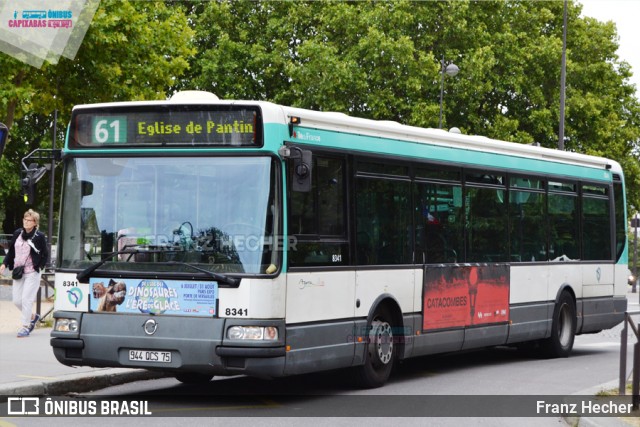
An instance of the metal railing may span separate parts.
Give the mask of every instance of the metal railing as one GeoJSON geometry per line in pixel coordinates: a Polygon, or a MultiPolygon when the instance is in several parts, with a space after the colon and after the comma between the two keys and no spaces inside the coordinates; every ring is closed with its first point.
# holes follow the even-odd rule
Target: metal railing
{"type": "MultiPolygon", "coordinates": [[[[9,244],[10,243],[12,238],[12,234],[0,234],[0,245],[6,250],[8,250],[9,244]]],[[[51,239],[47,239],[51,241],[49,242],[54,245],[57,243],[57,236],[54,235],[51,239]]],[[[4,255],[1,252],[0,255],[4,255]]]]}
{"type": "MultiPolygon", "coordinates": [[[[41,309],[42,301],[42,289],[44,284],[45,295],[45,299],[49,299],[49,288],[51,288],[54,292],[52,295],[55,295],[55,271],[52,269],[47,268],[42,272],[41,279],[41,285],[38,291],[36,301],[36,313],[42,313],[41,309]]],[[[41,315],[40,321],[44,322],[47,316],[53,312],[54,308],[52,306],[47,312],[41,315]]]]}
{"type": "Polygon", "coordinates": [[[634,333],[637,341],[634,345],[632,375],[632,406],[633,410],[638,410],[640,406],[640,334],[638,326],[630,316],[640,314],[640,310],[634,312],[626,312],[621,337],[620,367],[619,388],[619,395],[625,395],[627,378],[626,370],[627,362],[627,339],[629,326],[634,333]]]}

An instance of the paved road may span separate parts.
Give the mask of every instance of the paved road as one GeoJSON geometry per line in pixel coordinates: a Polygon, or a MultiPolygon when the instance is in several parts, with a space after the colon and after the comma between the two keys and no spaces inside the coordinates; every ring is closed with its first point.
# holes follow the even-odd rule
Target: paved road
{"type": "MultiPolygon", "coordinates": [[[[144,371],[125,369],[96,369],[87,367],[77,368],[67,367],[57,362],[49,345],[50,328],[37,328],[29,338],[19,339],[15,337],[15,326],[8,328],[5,320],[16,322],[18,311],[7,299],[10,295],[10,289],[0,285],[0,324],[4,330],[0,330],[0,395],[60,395],[70,391],[81,392],[97,389],[147,378],[148,373],[144,371]]],[[[595,350],[604,346],[615,347],[619,341],[619,332],[614,330],[603,332],[601,337],[587,335],[579,337],[578,353],[583,353],[591,348],[595,350]]],[[[629,294],[629,311],[639,311],[638,294],[629,294]]],[[[596,388],[602,385],[602,377],[585,372],[585,376],[596,388]]],[[[533,374],[532,383],[532,394],[544,392],[545,383],[540,385],[533,374]]],[[[376,392],[393,394],[394,382],[376,392]]],[[[557,419],[546,419],[539,425],[563,424],[557,419]]],[[[580,421],[580,425],[602,425],[607,419],[594,419],[598,424],[586,424],[586,418],[580,421]]],[[[490,420],[474,419],[473,425],[483,424],[494,425],[490,420]]],[[[483,394],[470,385],[466,394],[483,394]]],[[[436,388],[446,394],[452,392],[448,389],[440,389],[447,384],[442,384],[436,388]]],[[[617,373],[604,375],[609,380],[615,380],[617,373]]],[[[457,367],[454,371],[464,374],[464,368],[457,367]]],[[[15,425],[32,425],[22,421],[15,425]]],[[[494,361],[499,370],[501,361],[494,361]]],[[[492,364],[482,371],[489,372],[492,364]]],[[[4,427],[3,420],[0,420],[0,427],[4,427]]],[[[162,381],[175,381],[170,378],[162,381]]],[[[593,394],[600,390],[592,389],[593,394]]]]}

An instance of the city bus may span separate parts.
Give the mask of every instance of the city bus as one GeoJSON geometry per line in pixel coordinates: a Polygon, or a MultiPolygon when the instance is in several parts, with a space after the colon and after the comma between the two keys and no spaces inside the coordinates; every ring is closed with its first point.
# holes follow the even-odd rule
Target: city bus
{"type": "Polygon", "coordinates": [[[209,382],[213,376],[244,375],[269,378],[347,368],[362,388],[384,385],[396,364],[412,357],[497,346],[515,346],[551,357],[567,357],[577,335],[608,329],[622,321],[626,308],[627,257],[624,175],[619,163],[608,159],[446,131],[351,117],[342,113],[313,111],[265,102],[223,100],[207,92],[185,91],[165,101],[120,102],[76,106],[73,110],[62,155],[64,167],[56,271],[56,298],[51,343],[57,361],[69,366],[122,367],[162,371],[186,383],[209,382]]]}

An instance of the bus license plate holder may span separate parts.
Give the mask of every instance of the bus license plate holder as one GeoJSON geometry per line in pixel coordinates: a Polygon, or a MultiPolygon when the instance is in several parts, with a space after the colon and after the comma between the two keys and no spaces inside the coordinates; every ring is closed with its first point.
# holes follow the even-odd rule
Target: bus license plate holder
{"type": "Polygon", "coordinates": [[[136,362],[166,363],[171,363],[172,359],[172,353],[169,351],[145,350],[133,349],[128,350],[129,357],[129,361],[136,362]]]}

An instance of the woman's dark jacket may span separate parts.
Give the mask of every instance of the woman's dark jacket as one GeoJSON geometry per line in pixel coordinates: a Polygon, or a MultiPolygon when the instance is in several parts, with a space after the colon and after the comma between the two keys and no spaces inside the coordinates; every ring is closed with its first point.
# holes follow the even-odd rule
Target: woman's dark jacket
{"type": "MultiPolygon", "coordinates": [[[[35,247],[39,252],[39,253],[31,247],[30,252],[31,258],[34,268],[38,271],[42,270],[46,265],[48,261],[49,255],[48,247],[46,237],[43,233],[36,229],[32,239],[35,247]]],[[[20,228],[14,232],[9,248],[8,252],[3,262],[12,271],[14,267],[15,253],[15,244],[23,229],[20,228]]]]}

